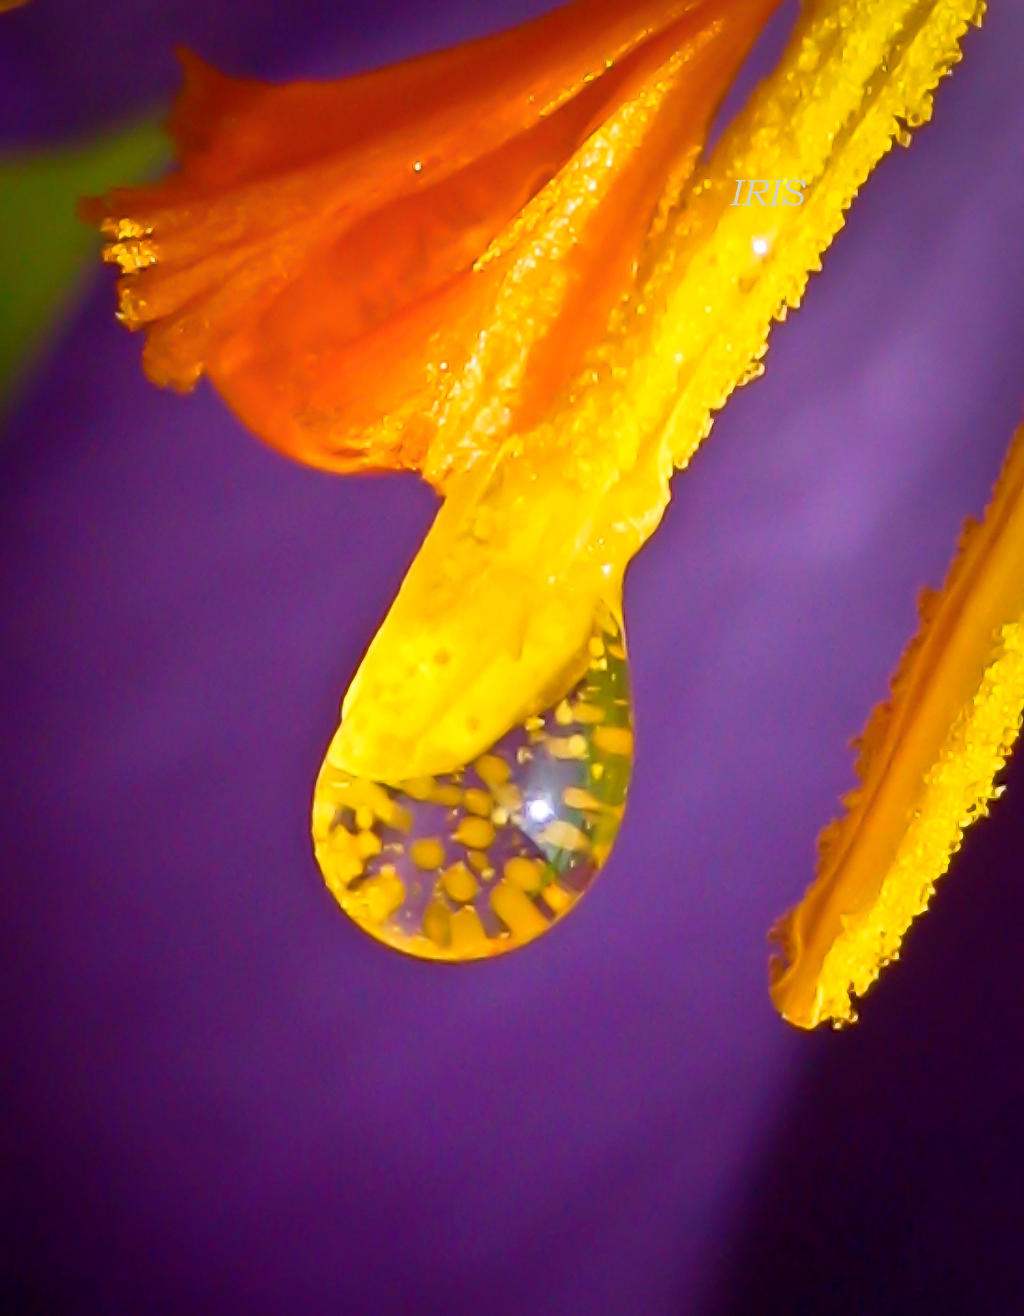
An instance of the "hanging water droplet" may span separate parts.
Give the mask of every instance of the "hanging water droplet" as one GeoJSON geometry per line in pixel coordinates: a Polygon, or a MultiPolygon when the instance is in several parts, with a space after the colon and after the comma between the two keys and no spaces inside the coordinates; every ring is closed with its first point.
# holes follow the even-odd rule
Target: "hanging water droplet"
{"type": "Polygon", "coordinates": [[[342,908],[368,933],[398,950],[426,958],[464,961],[494,955],[529,942],[569,911],[586,891],[609,854],[622,817],[632,763],[632,736],[629,676],[624,637],[617,623],[606,613],[589,639],[584,674],[564,699],[509,731],[486,753],[453,773],[407,781],[396,787],[354,776],[325,761],[314,796],[313,831],[316,855],[326,881],[342,908]]]}

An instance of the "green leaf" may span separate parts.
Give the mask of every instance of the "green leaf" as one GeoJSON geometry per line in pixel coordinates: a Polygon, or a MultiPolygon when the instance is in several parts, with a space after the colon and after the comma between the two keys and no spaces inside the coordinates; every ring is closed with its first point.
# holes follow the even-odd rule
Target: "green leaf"
{"type": "Polygon", "coordinates": [[[148,120],[115,130],[89,142],[40,153],[0,155],[0,194],[5,198],[0,213],[0,414],[9,404],[16,385],[56,319],[72,304],[77,284],[86,265],[98,253],[99,239],[76,215],[79,196],[101,193],[114,185],[140,181],[167,160],[168,148],[157,121],[148,120]]]}

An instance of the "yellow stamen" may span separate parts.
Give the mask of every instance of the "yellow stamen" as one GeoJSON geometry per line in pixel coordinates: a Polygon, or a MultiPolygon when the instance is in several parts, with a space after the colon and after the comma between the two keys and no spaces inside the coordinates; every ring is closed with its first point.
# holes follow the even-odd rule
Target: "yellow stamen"
{"type": "Polygon", "coordinates": [[[824,1020],[849,1021],[855,1017],[850,995],[861,995],[896,954],[911,921],[927,907],[937,881],[946,871],[968,828],[1000,793],[997,780],[1020,730],[1024,691],[1024,426],[1017,432],[983,524],[969,525],[943,590],[923,600],[921,632],[910,647],[893,682],[891,698],[876,711],[862,739],[858,771],[862,785],[847,799],[848,813],[821,834],[817,879],[800,905],[786,917],[775,934],[783,946],[771,993],[780,1012],[792,1023],[809,1028],[824,1020]]]}

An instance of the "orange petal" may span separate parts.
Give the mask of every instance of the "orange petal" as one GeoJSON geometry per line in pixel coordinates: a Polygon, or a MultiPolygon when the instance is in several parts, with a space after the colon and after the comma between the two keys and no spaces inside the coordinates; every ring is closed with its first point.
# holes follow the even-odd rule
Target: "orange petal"
{"type": "Polygon", "coordinates": [[[330,468],[414,467],[440,486],[478,450],[538,416],[566,385],[626,291],[652,220],[690,174],[715,107],[776,0],[581,0],[507,33],[356,78],[276,87],[221,75],[186,54],[186,84],[169,126],[182,159],[178,173],[156,185],[119,191],[85,208],[110,238],[106,257],[122,266],[120,317],[132,328],[146,327],[145,368],[156,382],[189,389],[205,371],[238,414],[261,436],[299,459],[330,468]]]}

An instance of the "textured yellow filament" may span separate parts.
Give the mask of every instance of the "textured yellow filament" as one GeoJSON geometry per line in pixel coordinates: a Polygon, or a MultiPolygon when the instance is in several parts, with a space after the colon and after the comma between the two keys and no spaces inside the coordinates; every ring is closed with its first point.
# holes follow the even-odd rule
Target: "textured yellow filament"
{"type": "MultiPolygon", "coordinates": [[[[759,373],[771,323],[796,304],[859,186],[892,143],[929,117],[933,87],[958,57],[958,42],[982,9],[976,0],[818,0],[807,5],[777,70],[761,87],[659,227],[641,261],[635,294],[618,311],[606,338],[561,401],[535,428],[512,439],[492,458],[450,481],[448,498],[348,692],[330,758],[342,769],[386,782],[448,770],[484,751],[514,724],[561,696],[578,676],[578,657],[599,601],[618,614],[620,581],[628,560],[654,530],[667,503],[670,471],[688,462],[732,388],[759,373]],[[737,178],[801,178],[806,200],[800,207],[730,206],[737,178]]],[[[512,281],[501,332],[511,334],[537,312],[528,278],[519,297],[512,281]]],[[[544,206],[573,205],[577,174],[569,170],[546,191],[544,206]]],[[[607,138],[604,167],[614,167],[616,131],[628,134],[628,113],[607,138]]]]}
{"type": "Polygon", "coordinates": [[[847,1021],[855,1018],[850,995],[861,995],[894,957],[913,918],[925,910],[934,888],[961,844],[964,831],[1000,793],[997,780],[1021,728],[1024,687],[1024,425],[1016,435],[985,520],[968,528],[943,591],[922,600],[922,627],[894,679],[890,701],[877,710],[862,739],[858,771],[862,784],[846,801],[849,812],[821,835],[818,878],[799,907],[785,919],[777,934],[783,948],[772,996],[785,1019],[808,1028],[824,1020],[847,1021]]]}
{"type": "Polygon", "coordinates": [[[855,194],[893,142],[909,143],[908,129],[930,118],[934,86],[959,57],[959,43],[971,21],[979,21],[984,7],[975,0],[828,0],[807,5],[778,67],[731,126],[704,170],[698,173],[636,305],[649,318],[649,341],[625,358],[629,377],[621,392],[622,410],[616,419],[635,429],[635,443],[657,432],[673,465],[684,466],[710,429],[713,414],[736,386],[759,374],[771,323],[798,305],[810,273],[820,269],[820,257],[842,225],[855,194]],[[800,207],[731,206],[737,178],[802,179],[805,201],[800,207]],[[666,406],[670,407],[670,423],[661,428],[666,406]]]}

